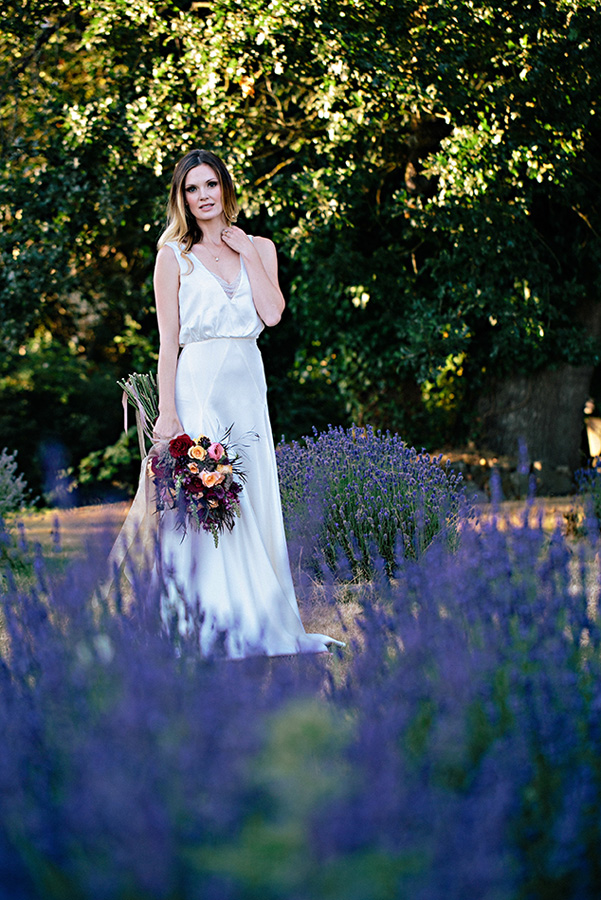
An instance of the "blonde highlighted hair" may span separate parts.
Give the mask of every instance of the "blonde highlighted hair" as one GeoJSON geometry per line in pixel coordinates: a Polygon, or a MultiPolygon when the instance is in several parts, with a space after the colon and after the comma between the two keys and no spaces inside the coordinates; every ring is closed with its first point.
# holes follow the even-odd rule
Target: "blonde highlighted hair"
{"type": "Polygon", "coordinates": [[[202,241],[203,233],[197,221],[188,208],[185,196],[185,184],[186,176],[190,170],[204,163],[213,169],[221,187],[221,195],[224,215],[228,225],[236,220],[239,210],[232,178],[224,162],[212,152],[201,149],[192,149],[175,165],[167,208],[167,224],[158,241],[158,249],[171,240],[179,244],[184,255],[190,252],[193,245],[202,241]]]}

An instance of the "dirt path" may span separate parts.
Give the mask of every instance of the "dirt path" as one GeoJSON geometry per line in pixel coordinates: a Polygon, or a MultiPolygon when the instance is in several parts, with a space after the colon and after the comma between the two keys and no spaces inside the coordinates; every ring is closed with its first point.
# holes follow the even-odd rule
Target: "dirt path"
{"type": "Polygon", "coordinates": [[[11,517],[8,521],[9,527],[16,521],[23,521],[28,540],[40,543],[44,550],[50,550],[53,546],[56,523],[58,521],[60,532],[62,549],[70,556],[82,551],[95,535],[105,534],[110,538],[115,538],[127,514],[130,502],[97,505],[64,510],[29,511],[17,517],[11,517]]]}
{"type": "MultiPolygon", "coordinates": [[[[105,534],[111,538],[116,537],[131,505],[127,502],[76,508],[69,510],[48,510],[40,512],[28,512],[18,518],[24,523],[28,538],[41,544],[44,549],[51,549],[53,542],[53,533],[58,519],[60,530],[62,547],[70,556],[82,550],[95,535],[105,534]]],[[[531,516],[536,517],[541,509],[543,514],[543,526],[546,531],[553,531],[559,524],[564,531],[566,527],[566,516],[573,512],[582,515],[582,502],[580,498],[571,497],[537,498],[531,516]]],[[[500,520],[516,524],[524,518],[525,501],[507,501],[499,505],[498,514],[500,520]]],[[[482,504],[477,507],[480,515],[487,519],[492,515],[493,510],[490,504],[482,504]]]]}
{"type": "MultiPolygon", "coordinates": [[[[28,539],[39,543],[50,556],[54,545],[54,536],[57,519],[60,527],[62,558],[74,559],[81,555],[102,536],[104,544],[116,538],[131,504],[124,502],[105,505],[97,505],[62,511],[29,512],[19,518],[23,521],[28,539]]],[[[321,601],[316,591],[316,596],[302,606],[301,613],[305,627],[309,631],[333,634],[348,642],[352,639],[360,640],[361,634],[355,622],[360,613],[360,605],[356,600],[346,598],[344,603],[333,604],[321,601]]],[[[575,511],[582,518],[582,503],[580,498],[567,497],[563,498],[544,498],[537,500],[531,513],[530,521],[534,523],[542,511],[543,528],[549,534],[559,525],[566,534],[566,515],[575,511]]],[[[509,501],[501,504],[497,512],[501,528],[505,523],[518,524],[523,520],[526,507],[524,501],[509,501]]],[[[591,602],[597,604],[599,574],[596,562],[587,579],[594,588],[589,587],[591,602]]],[[[478,506],[480,521],[489,519],[493,512],[491,504],[478,506]]]]}

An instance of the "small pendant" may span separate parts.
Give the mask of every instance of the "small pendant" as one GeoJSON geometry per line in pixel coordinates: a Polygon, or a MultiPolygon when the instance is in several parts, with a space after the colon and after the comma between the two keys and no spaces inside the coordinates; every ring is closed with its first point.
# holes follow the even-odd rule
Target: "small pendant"
{"type": "Polygon", "coordinates": [[[215,260],[218,261],[219,261],[219,257],[215,257],[215,260]]]}

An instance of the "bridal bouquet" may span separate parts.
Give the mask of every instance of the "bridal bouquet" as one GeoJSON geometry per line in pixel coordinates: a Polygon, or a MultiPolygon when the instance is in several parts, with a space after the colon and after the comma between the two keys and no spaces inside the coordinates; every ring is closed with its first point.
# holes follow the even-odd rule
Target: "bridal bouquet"
{"type": "Polygon", "coordinates": [[[246,477],[241,468],[240,457],[228,443],[231,425],[219,442],[202,435],[194,440],[185,432],[170,441],[155,443],[153,435],[153,426],[158,414],[157,386],[153,374],[134,373],[118,383],[124,390],[124,410],[128,401],[135,407],[141,453],[146,457],[145,440],[151,445],[147,465],[147,476],[152,479],[155,489],[157,513],[161,514],[167,509],[175,509],[177,513],[177,524],[185,533],[189,524],[197,530],[210,531],[217,547],[220,533],[226,528],[231,531],[235,523],[235,517],[240,515],[239,498],[246,477]]]}
{"type": "Polygon", "coordinates": [[[239,456],[230,453],[226,443],[230,428],[218,443],[203,435],[194,440],[187,434],[181,434],[164,445],[157,445],[147,464],[147,476],[152,478],[156,491],[156,507],[160,514],[166,509],[177,509],[178,525],[186,531],[189,524],[197,530],[211,531],[217,547],[220,533],[226,528],[231,531],[235,523],[235,517],[240,515],[239,498],[245,476],[239,466],[239,456]]]}

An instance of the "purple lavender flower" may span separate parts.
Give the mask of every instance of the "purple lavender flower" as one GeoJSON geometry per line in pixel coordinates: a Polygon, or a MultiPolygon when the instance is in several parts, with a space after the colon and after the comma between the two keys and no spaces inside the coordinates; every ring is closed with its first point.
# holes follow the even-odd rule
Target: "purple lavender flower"
{"type": "MultiPolygon", "coordinates": [[[[394,552],[400,554],[394,581],[371,542],[373,578],[353,594],[361,610],[346,658],[253,659],[231,662],[219,658],[219,637],[213,659],[200,659],[194,639],[166,633],[159,618],[158,586],[148,572],[136,572],[132,589],[105,602],[96,593],[111,542],[96,539],[87,557],[61,572],[53,556],[48,566],[26,537],[3,532],[0,662],[0,873],[17,900],[50,897],[119,898],[127,895],[219,900],[267,896],[276,900],[374,898],[552,897],[591,898],[599,895],[601,688],[601,632],[594,597],[594,540],[569,547],[559,530],[549,538],[531,509],[518,527],[496,522],[462,523],[459,543],[431,540],[427,553],[410,557],[399,532],[394,552]]],[[[340,581],[322,555],[314,555],[311,528],[322,534],[325,513],[313,477],[299,502],[314,515],[292,543],[293,559],[313,562],[293,568],[301,598],[316,586],[340,608],[340,581]]],[[[338,541],[332,550],[347,578],[350,564],[338,541]]],[[[359,550],[351,530],[348,543],[354,559],[359,550]]]]}
{"type": "Polygon", "coordinates": [[[458,516],[463,499],[461,477],[442,465],[442,456],[433,459],[423,449],[420,454],[406,445],[398,435],[355,426],[346,429],[329,427],[328,432],[305,438],[303,445],[296,442],[278,448],[278,462],[284,514],[289,535],[311,528],[316,503],[321,502],[323,509],[321,529],[313,535],[319,550],[325,552],[330,563],[334,563],[335,547],[340,547],[348,559],[355,573],[370,577],[373,572],[371,544],[384,560],[389,574],[393,574],[398,540],[401,535],[404,554],[413,557],[421,555],[439,533],[444,533],[451,541],[456,531],[458,516]]]}

